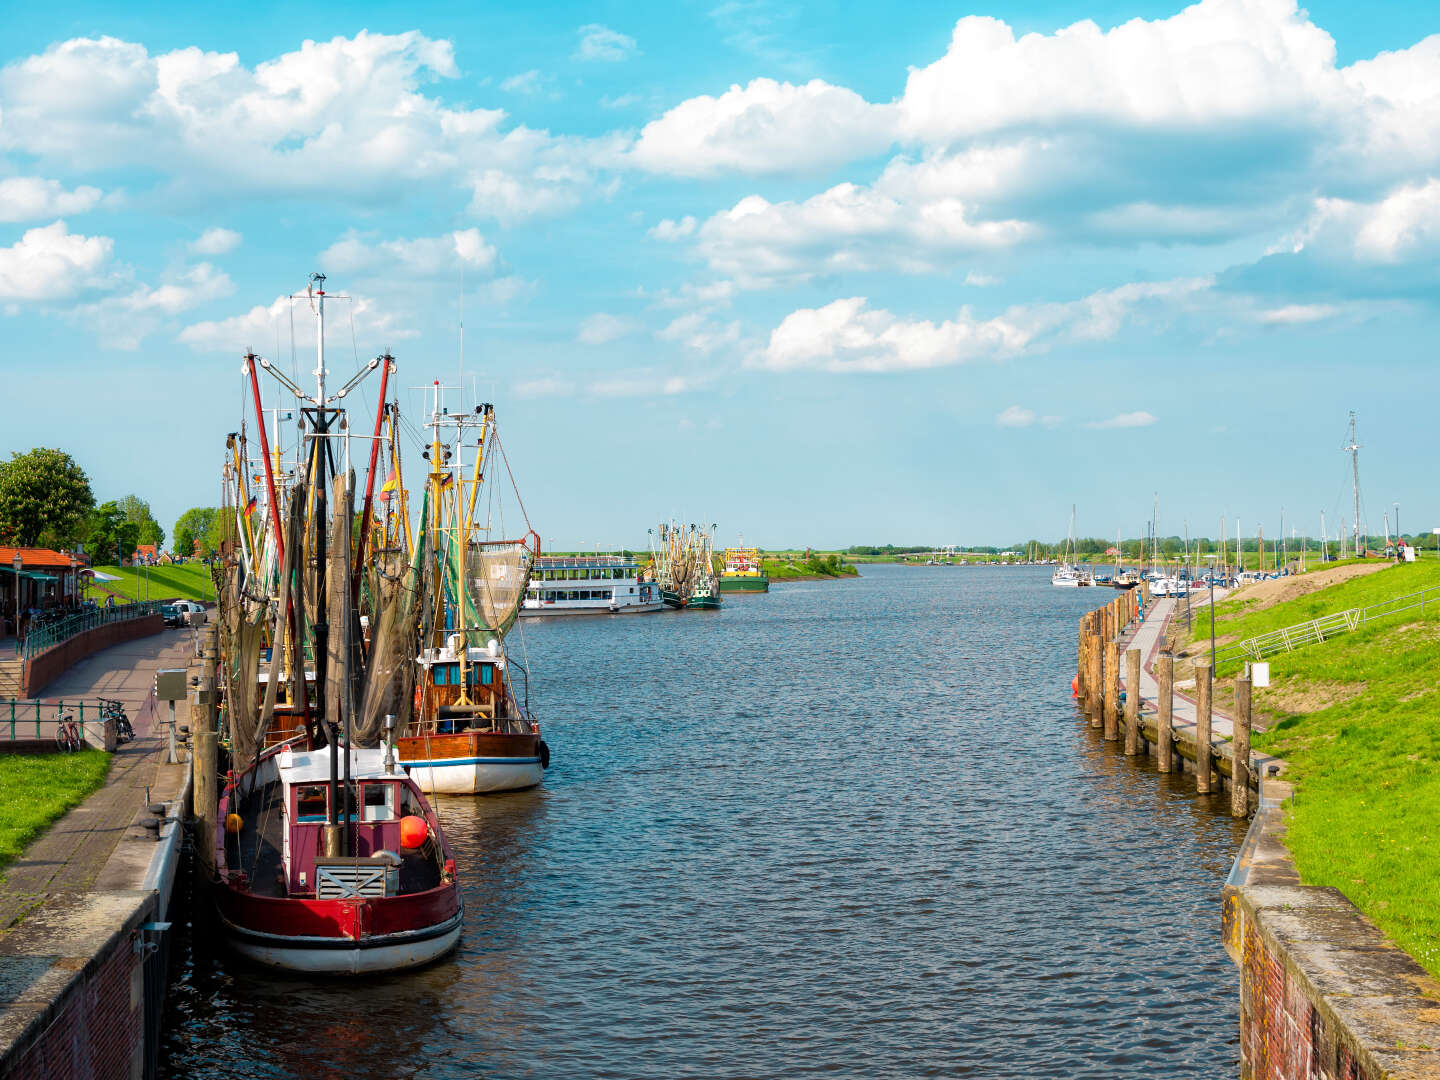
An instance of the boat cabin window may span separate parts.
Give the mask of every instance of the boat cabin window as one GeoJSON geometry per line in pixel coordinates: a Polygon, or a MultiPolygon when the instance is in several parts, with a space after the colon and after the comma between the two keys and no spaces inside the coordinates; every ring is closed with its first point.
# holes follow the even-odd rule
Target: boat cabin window
{"type": "Polygon", "coordinates": [[[487,686],[492,685],[494,681],[494,664],[485,663],[480,665],[480,683],[487,686]]]}
{"type": "Polygon", "coordinates": [[[327,785],[299,785],[296,794],[296,821],[325,821],[327,813],[327,785]]]}
{"type": "Polygon", "coordinates": [[[362,785],[363,803],[362,820],[369,822],[376,821],[389,821],[395,819],[394,802],[395,785],[383,782],[381,783],[366,783],[362,785]]]}

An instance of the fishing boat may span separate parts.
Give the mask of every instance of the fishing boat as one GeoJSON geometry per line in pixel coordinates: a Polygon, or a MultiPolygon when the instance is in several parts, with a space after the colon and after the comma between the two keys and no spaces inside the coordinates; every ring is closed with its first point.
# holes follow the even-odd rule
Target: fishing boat
{"type": "Polygon", "coordinates": [[[769,581],[757,549],[740,546],[725,549],[723,566],[719,582],[721,592],[746,593],[768,593],[769,581]]]}
{"type": "Polygon", "coordinates": [[[413,579],[390,542],[409,534],[386,495],[373,499],[388,415],[393,477],[399,472],[393,405],[385,399],[395,359],[387,353],[369,362],[339,390],[327,389],[324,323],[328,296],[322,275],[312,275],[309,287],[291,302],[308,304],[316,319],[316,391],[308,393],[265,358],[247,352],[244,367],[253,396],[259,460],[250,458],[248,418],[228,444],[222,515],[229,534],[221,546],[216,676],[229,779],[219,797],[213,899],[226,939],[236,951],[262,964],[307,973],[361,975],[414,967],[441,956],[458,942],[462,912],[455,863],[438,818],[417,783],[400,768],[394,750],[395,717],[404,701],[405,671],[395,664],[396,644],[408,655],[414,645],[413,579]],[[341,403],[366,375],[382,372],[363,506],[357,518],[350,446],[355,429],[341,403]],[[280,410],[274,410],[276,436],[273,454],[258,380],[263,370],[301,402],[293,460],[286,469],[280,441],[280,410]]]}
{"type": "Polygon", "coordinates": [[[591,556],[563,557],[541,555],[536,559],[520,616],[584,614],[634,614],[660,611],[664,606],[657,583],[642,579],[638,561],[631,556],[596,555],[591,556]]]}
{"type": "Polygon", "coordinates": [[[520,790],[540,784],[550,752],[528,707],[529,670],[523,668],[525,695],[517,694],[513,680],[517,670],[506,651],[505,638],[516,622],[540,549],[539,536],[526,520],[527,531],[520,539],[492,539],[500,525],[491,512],[492,498],[481,499],[493,453],[510,469],[499,440],[494,407],[488,403],[450,413],[443,401],[443,389],[437,380],[429,425],[433,437],[426,455],[430,464],[415,558],[430,586],[424,595],[412,710],[396,746],[403,765],[427,793],[474,794],[520,790]],[[461,450],[473,436],[474,461],[467,466],[461,450]]]}
{"type": "Polygon", "coordinates": [[[674,609],[718,610],[723,603],[713,551],[713,524],[707,529],[701,526],[661,523],[657,538],[656,530],[651,530],[651,571],[660,588],[663,604],[674,609]]]}

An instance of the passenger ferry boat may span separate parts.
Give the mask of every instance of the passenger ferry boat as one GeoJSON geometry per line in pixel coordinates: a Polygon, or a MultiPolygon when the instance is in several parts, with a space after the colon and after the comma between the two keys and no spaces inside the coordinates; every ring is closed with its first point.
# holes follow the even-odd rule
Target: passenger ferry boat
{"type": "Polygon", "coordinates": [[[302,752],[287,743],[270,749],[220,797],[219,818],[228,827],[216,830],[216,907],[231,947],[243,956],[266,966],[313,974],[357,975],[418,967],[445,954],[459,942],[463,913],[454,860],[439,821],[416,783],[397,766],[392,750],[351,749],[344,770],[350,782],[334,784],[328,751],[302,752]]]}
{"type": "Polygon", "coordinates": [[[768,593],[769,579],[762,567],[762,560],[756,548],[735,547],[725,549],[724,563],[719,582],[720,592],[751,593],[768,593]]]}
{"type": "Polygon", "coordinates": [[[540,556],[536,560],[521,612],[522,616],[585,614],[617,614],[654,612],[664,609],[659,586],[655,581],[641,581],[638,561],[632,557],[605,555],[575,557],[540,556]]]}

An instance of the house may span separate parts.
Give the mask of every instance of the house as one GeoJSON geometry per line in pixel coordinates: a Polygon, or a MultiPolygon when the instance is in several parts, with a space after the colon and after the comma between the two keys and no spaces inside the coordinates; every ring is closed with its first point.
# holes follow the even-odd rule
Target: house
{"type": "Polygon", "coordinates": [[[137,546],[131,557],[131,565],[158,565],[160,552],[157,545],[151,544],[142,544],[137,546]]]}
{"type": "Polygon", "coordinates": [[[13,632],[17,612],[65,606],[79,599],[79,578],[89,565],[89,558],[82,553],[56,551],[52,549],[0,545],[0,616],[9,632],[13,632]]]}

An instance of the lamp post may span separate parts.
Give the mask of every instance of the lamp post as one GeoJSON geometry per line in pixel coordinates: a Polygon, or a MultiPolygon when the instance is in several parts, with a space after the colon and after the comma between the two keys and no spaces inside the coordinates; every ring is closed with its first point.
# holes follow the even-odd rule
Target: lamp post
{"type": "Polygon", "coordinates": [[[78,594],[78,584],[76,572],[77,562],[76,556],[72,553],[69,555],[70,575],[70,602],[78,608],[79,601],[78,594]]]}
{"type": "Polygon", "coordinates": [[[15,603],[15,621],[14,628],[16,652],[20,652],[20,577],[23,564],[23,559],[18,548],[13,557],[12,564],[14,575],[15,603]]]}

